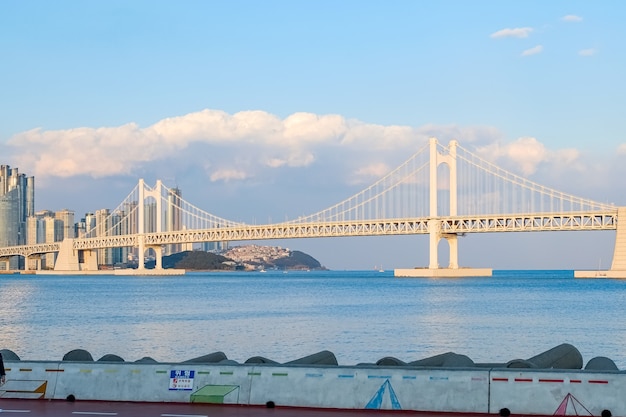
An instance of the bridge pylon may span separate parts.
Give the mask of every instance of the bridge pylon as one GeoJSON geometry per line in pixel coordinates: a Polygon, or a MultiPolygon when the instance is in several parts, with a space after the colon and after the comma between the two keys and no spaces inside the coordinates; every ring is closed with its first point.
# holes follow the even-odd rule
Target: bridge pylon
{"type": "Polygon", "coordinates": [[[162,270],[162,245],[146,245],[144,237],[145,233],[146,217],[145,209],[146,205],[145,200],[151,197],[155,199],[156,206],[155,215],[156,213],[155,230],[153,232],[162,233],[162,191],[163,185],[161,180],[157,180],[154,188],[147,188],[143,179],[139,179],[139,185],[138,190],[139,194],[138,217],[138,269],[142,271],[145,270],[145,250],[152,249],[155,253],[155,270],[162,270]]]}
{"type": "Polygon", "coordinates": [[[393,274],[398,277],[456,277],[479,276],[492,276],[492,269],[482,268],[478,269],[468,268],[460,268],[458,260],[458,233],[443,233],[442,216],[458,216],[458,203],[457,150],[458,142],[454,140],[450,141],[445,154],[437,149],[438,142],[436,138],[430,138],[429,143],[429,202],[430,218],[428,222],[429,246],[429,268],[401,269],[396,269],[393,274]],[[447,186],[449,191],[449,206],[440,209],[447,210],[447,214],[440,213],[438,203],[439,180],[438,171],[441,164],[447,165],[449,172],[448,182],[447,186]],[[439,264],[439,253],[438,248],[442,238],[448,243],[449,251],[449,263],[448,267],[441,268],[439,264]]]}

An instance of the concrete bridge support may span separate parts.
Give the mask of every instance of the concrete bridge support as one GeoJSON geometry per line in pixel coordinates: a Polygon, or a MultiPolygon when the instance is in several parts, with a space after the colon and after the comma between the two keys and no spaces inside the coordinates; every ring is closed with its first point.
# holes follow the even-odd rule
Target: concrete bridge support
{"type": "Polygon", "coordinates": [[[626,207],[619,207],[617,217],[618,217],[616,238],[612,263],[611,270],[620,271],[626,271],[626,207]]]}
{"type": "Polygon", "coordinates": [[[54,270],[57,271],[97,271],[98,269],[97,254],[95,250],[77,250],[73,249],[73,245],[74,239],[65,239],[62,243],[55,263],[54,270]]]}
{"type": "Polygon", "coordinates": [[[573,275],[577,278],[626,278],[626,207],[619,207],[617,213],[617,223],[615,243],[612,264],[610,270],[582,271],[575,271],[573,275]]]}
{"type": "Polygon", "coordinates": [[[28,254],[24,256],[24,271],[27,272],[34,270],[40,270],[41,266],[42,254],[36,253],[38,254],[28,254]],[[31,269],[31,265],[33,266],[31,269]]]}
{"type": "Polygon", "coordinates": [[[443,238],[448,242],[450,255],[449,266],[450,269],[459,269],[458,258],[458,236],[455,234],[443,234],[443,238]]]}
{"type": "Polygon", "coordinates": [[[147,248],[152,249],[153,249],[155,253],[155,270],[161,270],[163,269],[162,265],[163,247],[160,245],[152,246],[152,245],[147,248]]]}

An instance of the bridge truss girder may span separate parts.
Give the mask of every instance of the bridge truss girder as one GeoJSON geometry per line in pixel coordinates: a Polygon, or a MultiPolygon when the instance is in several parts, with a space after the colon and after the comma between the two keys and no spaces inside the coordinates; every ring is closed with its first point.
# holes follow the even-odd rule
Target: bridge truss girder
{"type": "Polygon", "coordinates": [[[505,215],[475,216],[461,217],[463,216],[442,218],[441,229],[443,233],[457,233],[514,232],[545,231],[605,230],[615,230],[617,226],[617,210],[609,212],[592,212],[548,213],[505,215]]]}
{"type": "Polygon", "coordinates": [[[27,245],[16,246],[8,247],[4,247],[0,248],[0,258],[4,257],[15,256],[22,256],[27,257],[36,254],[43,254],[47,253],[58,252],[60,248],[61,242],[55,242],[53,243],[47,243],[27,245]]]}
{"type": "MultiPolygon", "coordinates": [[[[189,230],[75,239],[72,243],[72,250],[91,250],[118,247],[146,247],[159,248],[163,245],[189,243],[307,238],[428,234],[436,233],[438,238],[450,239],[468,233],[509,232],[554,231],[617,230],[618,216],[616,210],[601,212],[596,211],[584,212],[523,214],[474,216],[454,216],[358,221],[306,223],[300,224],[288,223],[268,225],[241,225],[200,230],[189,230]]],[[[62,242],[49,243],[0,248],[0,258],[19,255],[27,258],[44,253],[59,252],[62,242]]]]}
{"type": "MultiPolygon", "coordinates": [[[[504,232],[554,231],[599,230],[615,230],[617,226],[617,210],[609,212],[554,213],[442,217],[432,217],[362,221],[328,222],[297,224],[290,223],[269,225],[246,225],[198,230],[190,230],[163,232],[78,239],[74,239],[73,250],[87,250],[117,247],[138,247],[141,241],[148,246],[184,243],[284,239],[299,238],[429,234],[429,221],[434,221],[440,224],[439,230],[442,235],[474,233],[504,232]]],[[[35,254],[58,252],[60,248],[60,242],[18,246],[0,248],[0,257],[15,256],[29,256],[35,254]]]]}

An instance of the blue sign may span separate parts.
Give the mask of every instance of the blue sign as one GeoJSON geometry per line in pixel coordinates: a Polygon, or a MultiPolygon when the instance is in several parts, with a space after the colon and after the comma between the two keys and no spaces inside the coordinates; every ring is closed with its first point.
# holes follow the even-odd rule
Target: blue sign
{"type": "Polygon", "coordinates": [[[193,383],[195,374],[195,370],[170,370],[170,377],[169,390],[193,390],[193,383]]]}

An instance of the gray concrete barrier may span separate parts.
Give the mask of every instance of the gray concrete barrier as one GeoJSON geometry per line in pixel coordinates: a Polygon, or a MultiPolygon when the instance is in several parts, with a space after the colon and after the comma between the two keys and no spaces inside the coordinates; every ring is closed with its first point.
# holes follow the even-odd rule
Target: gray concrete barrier
{"type": "MultiPolygon", "coordinates": [[[[235,364],[191,362],[180,363],[73,361],[46,362],[42,361],[5,361],[8,382],[0,389],[0,396],[7,398],[51,399],[64,400],[71,397],[78,401],[88,400],[158,402],[194,402],[251,405],[263,405],[271,401],[278,406],[349,409],[373,409],[494,414],[507,407],[513,415],[569,415],[575,410],[589,410],[590,415],[598,415],[606,409],[619,416],[626,415],[626,373],[620,371],[600,372],[581,370],[433,367],[363,365],[353,366],[254,364],[235,364]]],[[[321,355],[320,360],[329,356],[321,355]]]]}

